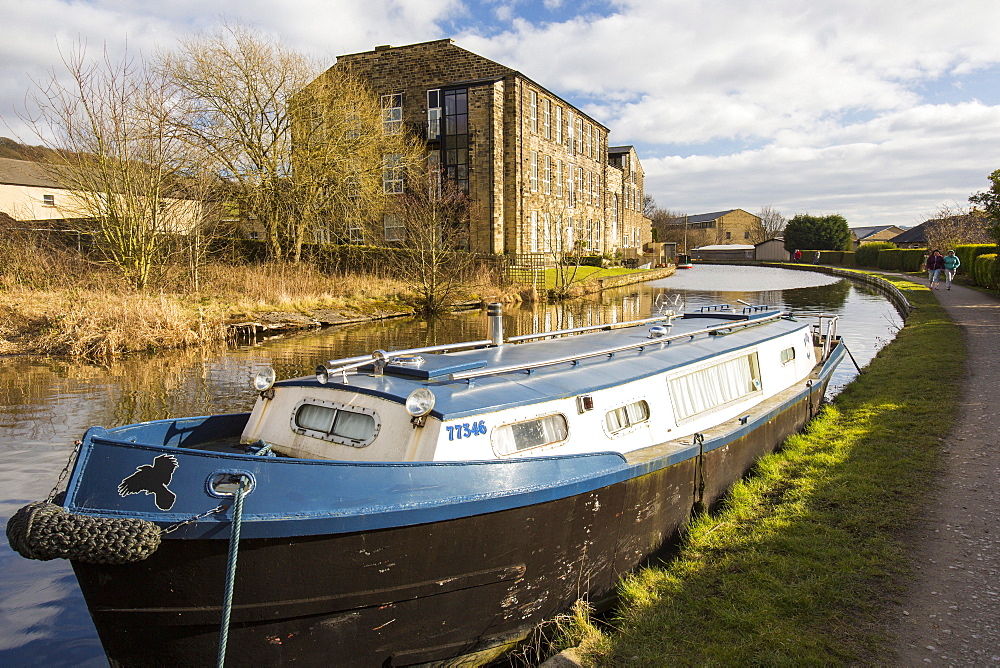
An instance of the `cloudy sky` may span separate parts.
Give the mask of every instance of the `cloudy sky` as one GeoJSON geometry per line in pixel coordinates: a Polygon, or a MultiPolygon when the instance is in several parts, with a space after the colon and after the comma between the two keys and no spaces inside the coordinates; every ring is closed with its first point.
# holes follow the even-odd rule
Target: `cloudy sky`
{"type": "Polygon", "coordinates": [[[990,0],[625,0],[159,0],[0,0],[4,28],[0,48],[0,134],[38,144],[20,120],[29,88],[61,68],[60,51],[81,40],[94,50],[153,52],[158,47],[171,48],[178,38],[215,27],[222,19],[242,22],[278,36],[285,44],[334,62],[336,55],[448,37],[462,47],[521,71],[610,127],[612,144],[635,144],[646,173],[646,189],[661,207],[689,215],[740,207],[753,212],[767,204],[789,215],[842,213],[851,225],[918,224],[943,206],[966,205],[968,195],[987,186],[987,174],[1000,167],[1000,1],[990,0]]]}

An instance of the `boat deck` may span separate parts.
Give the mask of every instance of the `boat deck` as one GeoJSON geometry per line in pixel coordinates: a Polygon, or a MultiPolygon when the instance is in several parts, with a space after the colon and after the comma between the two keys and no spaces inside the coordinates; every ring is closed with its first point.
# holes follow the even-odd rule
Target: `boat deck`
{"type": "MultiPolygon", "coordinates": [[[[774,318],[775,311],[761,313],[772,318],[757,326],[753,315],[749,321],[726,313],[708,313],[676,319],[663,338],[651,338],[648,326],[627,327],[525,343],[458,351],[445,354],[422,354],[427,372],[423,378],[413,376],[411,370],[387,366],[383,376],[375,376],[362,366],[361,372],[331,373],[328,386],[382,397],[401,402],[418,386],[432,387],[437,400],[433,415],[443,420],[481,413],[484,405],[502,409],[597,391],[739,350],[802,328],[805,323],[786,318],[774,318]],[[630,349],[594,356],[595,352],[630,345],[630,349]],[[711,327],[726,328],[709,334],[704,331],[711,327]],[[553,359],[572,361],[552,363],[553,359]],[[501,372],[512,367],[520,370],[501,372]]],[[[277,385],[319,385],[314,378],[286,380],[277,385]]]]}

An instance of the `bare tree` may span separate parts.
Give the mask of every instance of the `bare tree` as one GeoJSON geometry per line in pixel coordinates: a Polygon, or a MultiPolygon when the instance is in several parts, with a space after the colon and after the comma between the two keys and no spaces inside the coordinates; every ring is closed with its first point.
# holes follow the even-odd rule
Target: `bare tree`
{"type": "Polygon", "coordinates": [[[200,180],[191,177],[197,162],[184,145],[172,135],[168,120],[176,100],[171,85],[128,55],[114,61],[105,50],[101,59],[88,59],[85,47],[77,44],[63,60],[69,79],[64,84],[56,74],[30,98],[38,114],[32,120],[40,137],[53,136],[48,145],[56,151],[56,158],[48,166],[54,179],[68,190],[68,201],[61,207],[68,217],[93,220],[98,246],[107,260],[116,265],[138,289],[147,285],[155,268],[161,264],[171,235],[187,234],[201,223],[200,180]]]}
{"type": "Polygon", "coordinates": [[[460,296],[466,280],[475,263],[475,258],[468,251],[470,217],[472,206],[470,198],[451,179],[442,179],[437,170],[418,170],[414,165],[408,169],[409,178],[406,192],[393,198],[383,216],[384,234],[387,241],[398,245],[400,250],[386,253],[387,261],[394,264],[395,273],[403,277],[418,296],[418,309],[426,315],[438,314],[447,310],[460,296]]]}
{"type": "Polygon", "coordinates": [[[318,63],[243,25],[226,24],[219,31],[183,41],[178,51],[160,54],[159,70],[180,89],[185,112],[177,117],[177,133],[212,158],[215,172],[229,183],[244,217],[262,231],[272,256],[298,261],[310,231],[322,239],[360,241],[373,220],[379,220],[388,194],[396,193],[393,174],[399,174],[416,159],[417,144],[404,132],[384,132],[379,100],[364,86],[346,73],[327,71],[321,78],[318,63]]]}
{"type": "Polygon", "coordinates": [[[759,238],[755,238],[753,231],[751,234],[751,239],[754,244],[758,243],[781,236],[787,223],[786,218],[782,215],[773,207],[769,205],[763,205],[756,214],[761,222],[761,229],[756,233],[759,238]]]}
{"type": "Polygon", "coordinates": [[[990,233],[990,221],[983,211],[957,205],[950,205],[944,204],[924,225],[924,233],[929,249],[953,249],[960,244],[992,243],[993,239],[990,233]]]}

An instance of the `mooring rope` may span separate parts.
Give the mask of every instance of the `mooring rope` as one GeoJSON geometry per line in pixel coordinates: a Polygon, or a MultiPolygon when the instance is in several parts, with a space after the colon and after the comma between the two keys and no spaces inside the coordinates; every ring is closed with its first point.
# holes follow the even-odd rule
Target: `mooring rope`
{"type": "Polygon", "coordinates": [[[217,666],[222,668],[225,662],[231,613],[241,527],[243,501],[246,491],[247,478],[240,475],[240,481],[234,495],[233,510],[233,515],[229,545],[224,599],[223,603],[217,666]]]}

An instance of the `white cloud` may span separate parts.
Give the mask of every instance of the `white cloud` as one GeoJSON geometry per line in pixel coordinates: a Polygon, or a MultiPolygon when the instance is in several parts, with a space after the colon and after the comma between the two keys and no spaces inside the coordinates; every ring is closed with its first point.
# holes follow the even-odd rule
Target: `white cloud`
{"type": "Polygon", "coordinates": [[[30,85],[60,63],[55,41],[68,45],[81,38],[98,50],[106,41],[117,52],[127,39],[134,52],[172,46],[178,37],[213,26],[223,15],[273,33],[288,45],[327,57],[370,49],[379,44],[399,45],[453,35],[461,46],[515,68],[578,105],[612,129],[612,142],[638,146],[647,175],[647,189],[661,205],[691,213],[771,204],[784,212],[842,212],[853,224],[913,223],[945,201],[963,202],[970,192],[983,187],[1000,154],[1000,108],[974,101],[998,97],[977,89],[978,74],[1000,69],[999,3],[994,0],[825,0],[776,0],[749,4],[742,0],[628,0],[530,3],[523,0],[337,0],[272,0],[266,3],[180,0],[151,4],[143,0],[0,0],[6,29],[0,49],[0,117],[18,127],[12,111],[30,85]],[[470,26],[450,35],[452,26],[470,26]],[[932,104],[945,98],[954,104],[932,104]]]}

